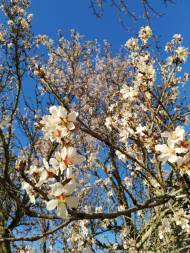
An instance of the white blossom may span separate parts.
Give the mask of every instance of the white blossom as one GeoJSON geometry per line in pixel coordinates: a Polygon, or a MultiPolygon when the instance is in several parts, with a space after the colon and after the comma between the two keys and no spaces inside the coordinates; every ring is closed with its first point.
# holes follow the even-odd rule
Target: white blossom
{"type": "Polygon", "coordinates": [[[152,36],[152,31],[150,27],[148,26],[144,26],[146,27],[143,27],[140,29],[139,36],[143,43],[146,44],[147,40],[152,36]]]}

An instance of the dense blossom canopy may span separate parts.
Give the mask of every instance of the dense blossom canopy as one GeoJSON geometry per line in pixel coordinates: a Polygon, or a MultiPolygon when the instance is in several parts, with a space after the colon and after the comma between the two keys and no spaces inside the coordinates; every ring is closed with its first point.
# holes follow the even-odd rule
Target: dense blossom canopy
{"type": "Polygon", "coordinates": [[[182,68],[188,57],[190,51],[182,45],[183,40],[181,34],[175,34],[165,47],[166,58],[161,60],[155,53],[151,44],[152,31],[149,26],[142,27],[137,35],[129,40],[122,46],[121,53],[112,56],[110,44],[106,41],[102,46],[92,41],[85,41],[76,31],[72,30],[70,40],[65,39],[63,35],[59,33],[58,44],[45,35],[34,36],[31,32],[32,15],[27,13],[29,2],[25,0],[3,1],[2,7],[8,22],[1,26],[0,37],[1,50],[4,59],[0,66],[0,96],[1,100],[0,111],[0,202],[2,206],[0,210],[0,249],[3,253],[12,252],[41,252],[127,252],[131,253],[178,252],[187,252],[189,248],[190,220],[190,201],[189,197],[190,175],[190,142],[188,130],[188,118],[190,106],[188,100],[184,93],[190,75],[184,72],[182,68]],[[30,98],[25,95],[25,77],[32,79],[30,98]],[[38,240],[42,241],[42,246],[39,245],[38,240]]]}

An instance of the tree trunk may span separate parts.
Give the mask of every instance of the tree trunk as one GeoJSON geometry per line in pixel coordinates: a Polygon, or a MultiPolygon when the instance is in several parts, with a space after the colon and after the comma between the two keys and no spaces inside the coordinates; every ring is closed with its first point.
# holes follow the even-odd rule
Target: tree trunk
{"type": "MultiPolygon", "coordinates": [[[[7,237],[9,236],[6,230],[5,225],[5,221],[3,213],[2,213],[0,209],[0,238],[7,237]]],[[[9,242],[0,242],[0,253],[11,253],[11,249],[10,244],[9,242]]]]}

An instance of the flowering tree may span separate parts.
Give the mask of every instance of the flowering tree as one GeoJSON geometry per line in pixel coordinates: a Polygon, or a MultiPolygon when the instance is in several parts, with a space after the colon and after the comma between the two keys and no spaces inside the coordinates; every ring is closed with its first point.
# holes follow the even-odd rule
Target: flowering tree
{"type": "Polygon", "coordinates": [[[34,252],[35,247],[38,252],[143,252],[188,252],[190,227],[189,221],[190,147],[188,128],[189,102],[184,93],[189,76],[181,69],[189,54],[188,49],[182,46],[182,37],[177,33],[165,47],[166,59],[159,60],[152,51],[150,41],[153,32],[149,26],[142,27],[138,35],[126,42],[120,54],[112,55],[108,41],[101,46],[91,41],[84,41],[77,32],[71,30],[71,37],[68,41],[60,33],[57,45],[45,35],[34,36],[31,32],[32,15],[27,13],[28,1],[22,0],[2,1],[2,7],[8,22],[1,26],[0,38],[2,61],[0,68],[1,85],[0,90],[1,101],[0,146],[0,193],[1,208],[0,213],[0,252],[34,252]]]}

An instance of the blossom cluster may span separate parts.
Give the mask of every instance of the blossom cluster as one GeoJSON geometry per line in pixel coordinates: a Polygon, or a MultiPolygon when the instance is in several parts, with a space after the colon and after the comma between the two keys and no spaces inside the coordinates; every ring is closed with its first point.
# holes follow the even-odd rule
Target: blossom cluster
{"type": "MultiPolygon", "coordinates": [[[[146,27],[142,27],[139,32],[139,37],[143,44],[146,44],[148,40],[152,35],[152,31],[150,27],[148,26],[144,26],[146,27]]],[[[140,48],[139,42],[137,38],[131,38],[126,42],[125,47],[126,47],[130,50],[135,51],[139,50],[140,48]]]]}
{"type": "Polygon", "coordinates": [[[60,106],[56,107],[57,106],[51,106],[49,109],[50,115],[48,115],[44,116],[40,123],[45,138],[49,139],[53,142],[54,141],[61,143],[64,138],[64,140],[68,139],[72,131],[75,130],[75,124],[74,124],[78,115],[75,111],[68,113],[67,111],[64,107],[60,106]]]}
{"type": "Polygon", "coordinates": [[[182,174],[185,173],[190,174],[190,169],[188,165],[186,166],[190,159],[190,143],[187,139],[186,137],[184,128],[180,126],[179,126],[173,131],[166,131],[161,134],[161,135],[166,141],[166,143],[162,144],[157,144],[155,147],[156,152],[160,153],[158,156],[158,160],[164,163],[169,162],[173,164],[176,163],[178,168],[182,174]]]}
{"type": "Polygon", "coordinates": [[[174,63],[184,62],[186,61],[189,54],[189,50],[181,45],[182,41],[183,40],[181,35],[179,34],[175,34],[172,40],[166,44],[165,49],[166,52],[171,52],[172,54],[173,55],[169,56],[167,60],[170,65],[172,65],[174,63]]]}
{"type": "Polygon", "coordinates": [[[57,215],[63,218],[66,218],[68,214],[67,209],[77,208],[78,204],[78,198],[74,196],[71,196],[74,192],[76,188],[77,184],[76,176],[74,176],[73,171],[73,167],[76,166],[84,161],[84,157],[78,153],[76,149],[70,145],[71,133],[75,129],[75,125],[77,114],[75,111],[68,113],[64,107],[58,106],[51,106],[49,109],[50,115],[45,115],[42,119],[37,125],[40,125],[46,139],[48,139],[59,144],[57,151],[55,151],[53,156],[49,160],[43,159],[40,166],[32,164],[27,171],[26,169],[25,174],[29,176],[30,182],[23,181],[22,184],[23,189],[25,189],[32,203],[35,203],[38,192],[36,189],[41,190],[47,192],[47,196],[49,200],[46,201],[46,205],[48,210],[57,209],[57,215]]]}
{"type": "MultiPolygon", "coordinates": [[[[119,102],[111,104],[108,109],[108,113],[111,115],[106,118],[105,124],[109,130],[116,129],[119,133],[119,140],[126,145],[128,142],[130,137],[140,138],[147,146],[147,148],[150,148],[151,140],[151,135],[150,131],[151,127],[147,119],[153,98],[151,93],[154,87],[156,78],[156,72],[155,68],[154,63],[149,52],[142,49],[143,43],[143,39],[141,45],[137,38],[133,38],[126,41],[126,46],[130,52],[129,59],[129,63],[133,70],[133,72],[130,68],[129,75],[129,79],[120,86],[120,91],[119,102]],[[146,121],[146,125],[141,123],[146,121]],[[139,48],[139,52],[137,51],[139,48]]],[[[139,33],[139,36],[145,39],[146,37],[146,44],[148,39],[151,35],[150,28],[146,27],[141,29],[139,33]]],[[[130,149],[129,145],[126,146],[130,149]]]]}

